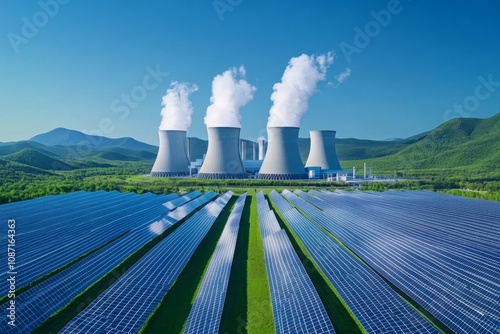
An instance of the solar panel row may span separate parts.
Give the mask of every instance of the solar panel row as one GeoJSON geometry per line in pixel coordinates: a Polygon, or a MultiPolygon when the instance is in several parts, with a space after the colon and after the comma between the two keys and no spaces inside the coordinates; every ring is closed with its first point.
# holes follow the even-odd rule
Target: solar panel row
{"type": "Polygon", "coordinates": [[[232,192],[227,192],[198,211],[170,235],[157,245],[143,257],[90,305],[66,326],[60,333],[127,333],[136,332],[140,329],[171,286],[227,203],[232,196],[232,192]]]}
{"type": "Polygon", "coordinates": [[[203,279],[196,298],[188,317],[184,333],[191,333],[195,334],[202,333],[207,334],[214,333],[218,333],[224,305],[238,234],[241,217],[245,205],[246,193],[238,198],[230,215],[213,254],[203,279]]]}
{"type": "MultiPolygon", "coordinates": [[[[160,203],[140,215],[136,220],[139,226],[122,238],[61,272],[22,294],[16,297],[18,321],[15,331],[28,332],[37,327],[52,314],[111,270],[155,236],[162,233],[169,227],[178,221],[169,217],[158,219],[159,212],[164,212],[164,208],[160,203]]],[[[186,214],[217,196],[213,191],[197,198],[185,205],[190,207],[185,210],[186,214]]],[[[7,332],[10,327],[3,321],[0,325],[0,331],[7,332]]],[[[198,191],[184,196],[184,202],[198,195],[198,191]]],[[[117,272],[112,279],[116,279],[121,273],[117,272]]],[[[1,308],[4,312],[8,305],[4,304],[1,308]]]]}
{"type": "MultiPolygon", "coordinates": [[[[52,215],[42,220],[48,226],[40,228],[38,223],[31,223],[40,213],[47,214],[47,206],[34,207],[29,210],[31,214],[11,213],[18,223],[16,227],[16,246],[18,255],[16,259],[18,271],[17,283],[19,287],[25,285],[71,261],[91,250],[117,237],[127,231],[137,226],[137,220],[152,207],[176,196],[158,196],[150,194],[144,195],[127,195],[127,201],[123,201],[113,193],[108,194],[113,200],[107,201],[107,193],[103,192],[97,196],[92,193],[88,193],[93,200],[87,203],[83,193],[76,200],[86,203],[78,210],[86,212],[81,216],[77,216],[66,207],[56,209],[59,215],[52,210],[52,215]],[[99,210],[92,206],[94,199],[105,205],[99,210]],[[106,203],[110,203],[110,207],[106,208],[106,203]],[[71,215],[68,219],[68,210],[71,215]]],[[[166,210],[159,207],[155,210],[157,216],[166,210]]],[[[71,203],[66,204],[72,207],[71,203]]]]}
{"type": "Polygon", "coordinates": [[[295,251],[285,231],[281,229],[273,211],[271,211],[263,193],[259,192],[257,196],[258,215],[264,244],[264,249],[268,278],[270,287],[276,333],[335,333],[334,329],[318,294],[312,282],[295,251]]]}
{"type": "Polygon", "coordinates": [[[341,193],[337,194],[314,193],[324,200],[318,203],[315,197],[296,191],[300,195],[326,211],[329,217],[322,214],[316,220],[334,234],[379,272],[454,331],[460,333],[491,333],[500,330],[500,311],[498,307],[500,280],[498,276],[499,250],[488,238],[500,239],[498,224],[500,213],[499,203],[463,199],[447,196],[441,200],[444,195],[422,192],[404,192],[404,196],[397,196],[393,193],[383,193],[378,195],[341,193]],[[494,210],[497,206],[497,219],[494,218],[494,210]]]}
{"type": "MultiPolygon", "coordinates": [[[[304,216],[294,208],[280,195],[274,190],[270,196],[285,217],[286,221],[298,236],[312,257],[366,330],[371,333],[438,333],[438,331],[395,293],[381,278],[347,250],[331,238],[326,232],[304,216]]],[[[285,190],[284,195],[289,198],[296,196],[285,190]]]]}

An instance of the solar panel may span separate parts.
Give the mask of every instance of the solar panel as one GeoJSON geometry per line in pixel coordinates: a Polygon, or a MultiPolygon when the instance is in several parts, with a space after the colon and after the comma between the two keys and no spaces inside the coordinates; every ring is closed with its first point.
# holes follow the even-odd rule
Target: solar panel
{"type": "MultiPolygon", "coordinates": [[[[320,228],[290,205],[284,198],[274,190],[271,194],[273,201],[282,212],[288,224],[300,239],[314,260],[367,331],[376,333],[393,332],[418,333],[438,333],[438,331],[410,306],[399,297],[382,279],[347,250],[336,242],[320,228]]],[[[286,190],[283,194],[289,198],[299,198],[286,190]]]]}
{"type": "Polygon", "coordinates": [[[227,192],[198,211],[178,228],[143,257],[90,305],[69,323],[60,333],[66,333],[137,332],[160,302],[190,258],[224,207],[232,196],[232,192],[227,192]]]}
{"type": "Polygon", "coordinates": [[[457,333],[491,333],[500,330],[500,317],[498,303],[500,280],[498,275],[500,228],[500,203],[476,200],[418,191],[406,191],[402,193],[387,192],[376,195],[340,193],[339,197],[326,193],[318,195],[325,200],[320,204],[305,193],[298,194],[323,210],[329,217],[321,224],[339,238],[387,279],[416,301],[430,313],[457,333]]]}
{"type": "MultiPolygon", "coordinates": [[[[17,237],[17,256],[16,260],[19,273],[16,282],[19,287],[28,284],[38,278],[43,276],[97,247],[119,236],[125,232],[137,226],[137,220],[142,214],[153,206],[164,201],[165,196],[145,195],[128,195],[126,202],[112,194],[113,200],[108,208],[104,205],[100,211],[92,206],[86,205],[82,207],[76,212],[64,208],[64,212],[60,215],[46,218],[52,223],[39,229],[37,224],[28,230],[24,225],[24,218],[15,218],[20,229],[16,231],[17,237]],[[68,219],[68,210],[71,215],[68,219]],[[75,214],[82,214],[76,217],[75,214]]],[[[37,213],[35,217],[44,212],[44,206],[30,210],[37,213]]],[[[106,203],[107,199],[106,192],[99,196],[101,202],[106,203]]],[[[160,207],[157,216],[164,212],[160,207]]],[[[166,198],[176,197],[173,195],[166,198]]]]}
{"type": "Polygon", "coordinates": [[[246,193],[238,198],[230,215],[213,254],[203,279],[192,308],[188,317],[184,333],[191,333],[195,334],[202,333],[206,334],[213,333],[218,333],[221,318],[232,265],[238,234],[240,221],[246,198],[246,193]]]}
{"type": "MultiPolygon", "coordinates": [[[[160,234],[177,221],[169,217],[164,217],[159,220],[157,218],[160,213],[165,211],[160,197],[156,206],[152,206],[136,217],[138,226],[125,236],[112,244],[89,256],[63,271],[16,297],[18,319],[16,329],[22,332],[29,332],[43,322],[53,313],[66,304],[77,295],[114,268],[126,258],[154,237],[160,234]]],[[[184,212],[188,213],[217,196],[213,191],[197,198],[189,203],[190,208],[184,212]]],[[[10,327],[3,321],[0,325],[0,331],[7,331],[10,327]]],[[[4,304],[0,308],[5,312],[8,305],[4,304]]]]}
{"type": "Polygon", "coordinates": [[[335,333],[334,329],[314,286],[295,251],[285,231],[281,229],[274,213],[270,209],[261,191],[257,197],[259,220],[264,243],[264,249],[268,279],[270,287],[276,333],[335,333]]]}

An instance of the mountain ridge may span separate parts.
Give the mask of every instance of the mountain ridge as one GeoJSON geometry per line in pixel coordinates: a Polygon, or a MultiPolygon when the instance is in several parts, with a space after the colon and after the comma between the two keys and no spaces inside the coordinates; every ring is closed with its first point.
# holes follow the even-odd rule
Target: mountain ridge
{"type": "MultiPolygon", "coordinates": [[[[340,161],[348,162],[345,169],[358,162],[365,161],[378,168],[385,170],[401,168],[447,168],[472,165],[493,167],[500,162],[500,113],[486,119],[468,118],[455,118],[444,123],[432,130],[400,140],[373,140],[350,138],[336,138],[336,151],[340,161]]],[[[0,158],[45,170],[51,170],[50,166],[60,166],[56,169],[78,168],[93,165],[105,166],[119,162],[143,162],[152,163],[157,155],[158,147],[141,142],[129,137],[115,139],[88,135],[78,131],[61,128],[57,128],[51,131],[35,136],[31,140],[0,144],[0,158]]],[[[192,161],[203,158],[209,141],[194,137],[189,137],[190,141],[189,153],[192,161]]],[[[299,151],[302,159],[305,163],[309,151],[310,138],[299,138],[299,151]]],[[[253,159],[253,142],[243,139],[246,143],[246,155],[243,159],[253,159]]]]}

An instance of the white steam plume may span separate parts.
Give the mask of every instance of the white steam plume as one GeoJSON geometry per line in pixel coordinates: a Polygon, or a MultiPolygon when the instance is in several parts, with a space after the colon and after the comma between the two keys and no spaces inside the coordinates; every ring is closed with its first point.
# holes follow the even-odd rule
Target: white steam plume
{"type": "Polygon", "coordinates": [[[350,68],[346,68],[343,72],[336,76],[335,77],[335,78],[337,81],[336,87],[343,83],[351,74],[351,70],[350,68]]]}
{"type": "Polygon", "coordinates": [[[316,89],[317,82],[325,80],[327,68],[333,63],[333,56],[331,52],[316,56],[303,54],[290,60],[285,70],[280,83],[276,83],[273,87],[274,92],[271,96],[274,105],[271,107],[267,127],[299,127],[301,118],[308,109],[308,101],[316,89]]]}
{"type": "Polygon", "coordinates": [[[187,83],[180,83],[176,81],[173,81],[170,87],[162,98],[162,105],[163,107],[161,111],[162,119],[160,130],[178,130],[187,131],[191,124],[191,118],[193,111],[192,105],[189,99],[190,94],[198,90],[198,86],[196,84],[190,85],[187,83]]]}
{"type": "Polygon", "coordinates": [[[249,103],[253,98],[253,94],[256,88],[248,83],[244,78],[246,73],[244,67],[240,65],[239,69],[235,68],[229,69],[215,77],[212,82],[212,95],[210,99],[211,104],[207,109],[205,120],[206,127],[236,127],[241,128],[239,109],[249,103]]]}

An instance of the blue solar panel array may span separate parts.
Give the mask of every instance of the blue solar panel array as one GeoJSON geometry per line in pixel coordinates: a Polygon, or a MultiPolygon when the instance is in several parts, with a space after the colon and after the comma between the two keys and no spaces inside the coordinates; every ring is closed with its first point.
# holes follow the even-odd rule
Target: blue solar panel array
{"type": "MultiPolygon", "coordinates": [[[[483,201],[427,192],[415,191],[375,193],[368,194],[361,192],[310,192],[316,196],[297,191],[295,192],[323,210],[325,214],[314,208],[307,209],[308,214],[337,237],[386,278],[416,301],[430,313],[457,333],[500,333],[500,277],[499,273],[500,253],[500,203],[483,201]]],[[[299,204],[305,211],[307,206],[299,204]]]]}
{"type": "MultiPolygon", "coordinates": [[[[120,263],[127,257],[136,251],[148,241],[160,234],[177,221],[165,215],[161,216],[166,210],[159,202],[141,214],[140,218],[136,218],[139,226],[120,239],[68,268],[40,284],[17,296],[16,300],[17,306],[16,313],[18,317],[16,329],[11,329],[6,322],[0,322],[0,332],[8,332],[28,332],[37,327],[52,314],[120,263]]],[[[186,204],[183,212],[187,214],[215,197],[215,193],[211,192],[199,197],[200,192],[193,192],[180,197],[176,204],[183,204],[193,198],[195,199],[186,204]]],[[[8,305],[4,304],[1,308],[4,312],[8,305]]]]}
{"type": "MultiPolygon", "coordinates": [[[[428,322],[416,311],[399,297],[381,278],[346,249],[333,240],[325,231],[304,216],[294,208],[277,192],[273,191],[270,196],[283,214],[287,222],[301,240],[312,257],[366,330],[370,333],[437,333],[440,332],[428,322]]],[[[291,199],[296,196],[292,193],[286,191],[284,195],[291,199]]]]}
{"type": "Polygon", "coordinates": [[[281,229],[273,211],[271,211],[263,193],[259,192],[257,196],[258,215],[263,239],[266,265],[271,295],[276,333],[335,333],[334,329],[318,294],[294,249],[285,231],[281,229]]]}
{"type": "Polygon", "coordinates": [[[190,333],[195,334],[202,333],[207,334],[214,333],[218,333],[228,285],[238,234],[241,217],[245,204],[246,194],[239,197],[230,215],[213,254],[188,318],[184,332],[185,334],[190,333]]]}
{"type": "Polygon", "coordinates": [[[231,197],[233,192],[228,192],[205,206],[191,217],[170,235],[157,245],[125,273],[116,283],[111,286],[88,307],[63,328],[62,333],[135,333],[140,329],[174,282],[231,197]]]}
{"type": "MultiPolygon", "coordinates": [[[[0,211],[6,219],[16,219],[16,241],[18,277],[16,283],[20,287],[29,283],[58,268],[97,247],[136,227],[140,218],[152,207],[177,197],[173,195],[160,195],[146,194],[142,195],[99,192],[93,193],[79,192],[73,194],[47,197],[42,199],[2,205],[0,211]]],[[[5,241],[7,234],[0,231],[0,242],[5,241]]],[[[165,213],[167,209],[160,207],[157,214],[165,213]]],[[[2,229],[6,228],[6,224],[1,224],[2,229]]]]}

